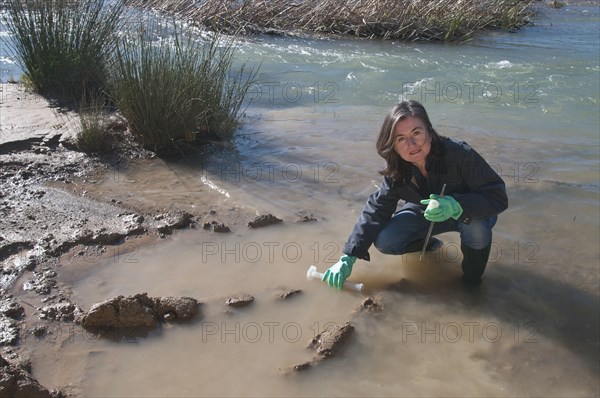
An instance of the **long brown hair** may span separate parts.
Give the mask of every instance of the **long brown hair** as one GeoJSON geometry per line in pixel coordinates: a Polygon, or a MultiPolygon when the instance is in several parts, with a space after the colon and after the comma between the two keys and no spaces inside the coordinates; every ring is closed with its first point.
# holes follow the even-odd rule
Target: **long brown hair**
{"type": "Polygon", "coordinates": [[[393,130],[398,122],[410,116],[418,117],[424,124],[432,139],[431,144],[430,156],[438,158],[444,156],[444,149],[442,142],[443,137],[438,134],[433,127],[426,111],[423,105],[417,101],[412,100],[401,102],[392,107],[386,116],[382,125],[377,141],[376,146],[378,154],[386,160],[386,167],[379,173],[389,177],[393,180],[401,180],[411,175],[410,170],[410,163],[401,158],[394,148],[394,135],[393,130]]]}

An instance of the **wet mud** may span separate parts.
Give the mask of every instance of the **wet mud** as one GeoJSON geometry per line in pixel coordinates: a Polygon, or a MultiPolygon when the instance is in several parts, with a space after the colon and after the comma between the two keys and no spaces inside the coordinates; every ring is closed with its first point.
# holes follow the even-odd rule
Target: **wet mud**
{"type": "Polygon", "coordinates": [[[23,306],[18,303],[11,295],[2,296],[0,303],[0,346],[5,345],[12,345],[17,342],[19,330],[18,327],[18,323],[23,317],[25,312],[23,306]]]}
{"type": "Polygon", "coordinates": [[[11,364],[0,355],[0,391],[3,397],[24,398],[56,398],[65,396],[60,391],[50,391],[36,381],[27,370],[11,364]]]}
{"type": "Polygon", "coordinates": [[[19,344],[25,335],[43,336],[47,329],[38,322],[76,322],[83,316],[82,325],[92,327],[121,327],[125,325],[154,327],[160,322],[184,321],[197,314],[198,303],[190,298],[152,298],[138,294],[137,299],[119,298],[86,313],[69,300],[69,287],[57,283],[57,271],[61,266],[61,260],[96,259],[110,254],[112,248],[121,246],[133,240],[148,242],[158,240],[181,229],[192,228],[209,218],[213,220],[214,232],[224,232],[224,222],[235,223],[241,216],[239,211],[226,211],[210,204],[210,198],[193,211],[175,206],[168,208],[141,202],[119,192],[105,191],[100,183],[106,175],[118,176],[125,166],[141,161],[160,162],[155,154],[141,147],[121,126],[109,141],[110,149],[104,154],[88,155],[77,151],[74,143],[77,116],[50,106],[46,100],[21,88],[15,88],[2,93],[0,100],[0,284],[0,347],[2,374],[0,381],[0,396],[59,396],[38,384],[32,377],[29,370],[17,365],[28,362],[28,352],[19,344]],[[28,293],[28,301],[14,299],[16,291],[28,293]],[[126,311],[134,312],[139,316],[128,319],[126,311]],[[140,305],[137,313],[130,305],[140,305]]]}

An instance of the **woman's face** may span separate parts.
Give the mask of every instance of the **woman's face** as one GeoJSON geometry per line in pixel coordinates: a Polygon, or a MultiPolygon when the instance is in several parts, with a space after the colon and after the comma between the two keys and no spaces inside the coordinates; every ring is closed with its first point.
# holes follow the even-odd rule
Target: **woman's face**
{"type": "Polygon", "coordinates": [[[408,162],[412,163],[418,166],[424,166],[426,157],[429,153],[431,148],[431,135],[429,134],[425,125],[418,117],[413,116],[409,116],[397,122],[394,131],[394,135],[393,139],[395,151],[399,154],[401,158],[408,162]]]}

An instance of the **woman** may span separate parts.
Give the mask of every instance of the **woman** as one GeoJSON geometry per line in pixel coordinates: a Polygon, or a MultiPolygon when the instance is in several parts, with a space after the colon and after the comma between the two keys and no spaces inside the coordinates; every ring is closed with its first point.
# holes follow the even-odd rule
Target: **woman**
{"type": "MultiPolygon", "coordinates": [[[[463,283],[472,286],[479,285],[487,263],[492,241],[492,230],[498,215],[509,206],[504,182],[479,154],[466,143],[441,136],[434,129],[423,105],[416,101],[404,101],[393,107],[384,120],[376,145],[378,154],[386,160],[386,168],[380,172],[384,177],[381,188],[370,196],[343,249],[344,253],[338,262],[326,271],[323,278],[331,286],[340,288],[350,275],[356,259],[370,260],[368,250],[373,243],[381,253],[399,255],[422,250],[430,223],[435,222],[432,235],[453,231],[459,232],[461,240],[463,283]],[[438,207],[427,206],[433,198],[440,203],[438,207]],[[403,207],[396,211],[399,200],[404,201],[403,207]],[[437,195],[446,183],[444,196],[437,195]]],[[[443,244],[433,237],[427,246],[428,251],[435,250],[443,244]]]]}

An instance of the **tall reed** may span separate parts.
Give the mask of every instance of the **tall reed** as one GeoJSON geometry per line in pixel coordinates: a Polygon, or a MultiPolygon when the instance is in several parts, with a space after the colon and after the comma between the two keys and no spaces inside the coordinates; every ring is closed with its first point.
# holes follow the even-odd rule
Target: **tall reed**
{"type": "Polygon", "coordinates": [[[13,38],[7,42],[9,48],[24,70],[24,77],[32,86],[35,91],[45,96],[78,104],[85,95],[95,95],[105,87],[107,74],[104,61],[113,50],[115,42],[115,33],[119,30],[124,10],[123,2],[116,0],[83,0],[79,1],[65,0],[8,0],[5,22],[13,38]]]}
{"type": "Polygon", "coordinates": [[[118,41],[112,63],[110,86],[112,97],[128,123],[131,132],[147,147],[157,150],[183,147],[197,140],[199,136],[210,134],[224,136],[230,134],[236,126],[246,93],[257,77],[258,68],[242,65],[237,72],[232,69],[235,58],[235,48],[231,41],[225,42],[216,34],[203,41],[189,29],[184,32],[174,23],[166,27],[157,21],[142,23],[133,37],[125,36],[118,41]]]}
{"type": "Polygon", "coordinates": [[[128,0],[139,5],[156,7],[183,15],[209,28],[225,32],[286,34],[290,32],[318,32],[375,38],[409,40],[462,41],[469,38],[476,32],[487,29],[516,29],[528,23],[532,13],[532,0],[243,0],[205,0],[200,2],[192,0],[128,0]]]}

